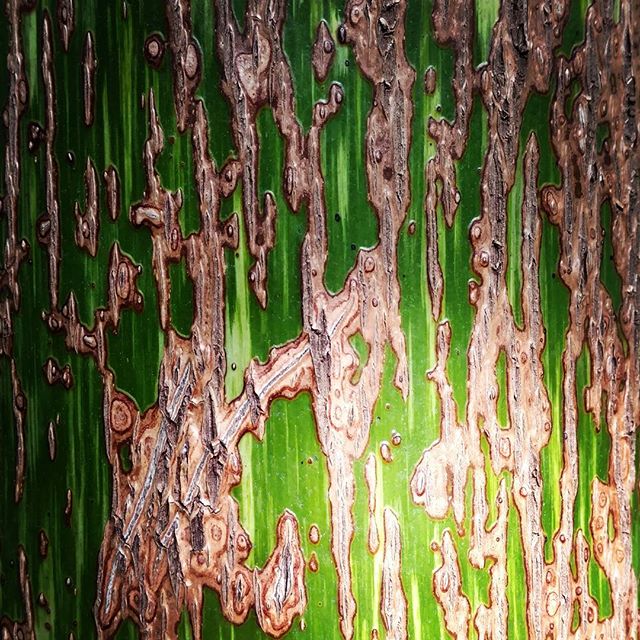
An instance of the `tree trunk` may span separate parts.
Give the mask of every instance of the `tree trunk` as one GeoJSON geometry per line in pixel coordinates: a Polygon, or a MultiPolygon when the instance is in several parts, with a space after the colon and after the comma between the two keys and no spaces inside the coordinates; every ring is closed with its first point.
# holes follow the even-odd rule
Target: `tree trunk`
{"type": "Polygon", "coordinates": [[[640,540],[637,427],[640,422],[640,174],[638,99],[640,6],[631,0],[484,2],[469,0],[291,0],[144,1],[6,0],[0,42],[8,63],[0,89],[4,159],[0,172],[0,452],[0,628],[3,638],[253,638],[257,637],[518,639],[639,638],[640,540]]]}

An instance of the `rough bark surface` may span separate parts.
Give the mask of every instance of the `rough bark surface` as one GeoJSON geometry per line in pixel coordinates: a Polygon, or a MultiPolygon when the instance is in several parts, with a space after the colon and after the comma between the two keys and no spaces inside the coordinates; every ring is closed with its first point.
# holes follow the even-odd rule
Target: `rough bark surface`
{"type": "MultiPolygon", "coordinates": [[[[295,76],[283,45],[287,3],[277,0],[248,0],[240,22],[230,0],[215,0],[214,51],[204,51],[194,35],[190,0],[165,0],[166,35],[147,33],[142,55],[153,70],[170,63],[174,96],[147,91],[148,134],[142,150],[143,189],[127,207],[132,233],[148,233],[162,341],[156,402],[143,411],[116,383],[109,350],[125,310],[142,311],[141,267],[114,242],[103,270],[107,297],[88,323],[80,318],[77,295],[62,284],[63,216],[75,216],[74,244],[95,259],[100,253],[101,222],[116,221],[120,213],[122,169],[82,159],[85,198],[72,212],[61,210],[57,136],[64,123],[57,104],[56,56],[67,55],[82,4],[59,0],[55,15],[61,48],[54,43],[53,15],[44,10],[35,77],[27,77],[21,27],[34,2],[6,0],[8,91],[2,212],[6,229],[0,274],[0,357],[12,388],[15,470],[4,459],[3,474],[14,473],[14,501],[22,500],[28,464],[25,428],[29,405],[39,400],[24,395],[14,352],[14,327],[21,309],[21,266],[30,253],[19,218],[29,87],[37,84],[45,122],[28,127],[29,147],[45,166],[45,206],[34,231],[46,261],[48,296],[42,316],[48,331],[70,351],[93,359],[103,387],[102,425],[112,483],[111,504],[98,559],[94,613],[98,638],[113,637],[125,619],[132,619],[142,638],[176,638],[182,613],[187,611],[194,639],[203,638],[204,590],[216,592],[223,617],[239,626],[254,609],[259,628],[274,638],[286,634],[309,607],[309,572],[331,564],[336,576],[337,623],[344,640],[353,639],[358,611],[352,561],[354,540],[365,546],[380,575],[375,586],[381,624],[370,637],[407,638],[412,609],[411,564],[403,561],[404,541],[414,533],[380,495],[383,462],[397,464],[406,445],[397,431],[366,457],[386,363],[392,362],[393,382],[405,402],[411,390],[398,261],[399,240],[418,181],[423,181],[426,279],[435,334],[435,366],[426,374],[439,396],[439,437],[404,469],[405,497],[422,517],[454,523],[423,547],[436,561],[434,574],[417,576],[441,609],[441,626],[455,640],[509,638],[510,580],[525,581],[525,636],[532,639],[639,638],[638,579],[632,558],[637,554],[637,426],[640,421],[640,170],[637,74],[640,69],[640,10],[636,2],[621,0],[617,17],[609,0],[594,0],[584,15],[584,41],[567,57],[559,52],[570,10],[567,1],[501,2],[485,62],[474,68],[475,10],[473,0],[434,0],[431,38],[454,53],[451,78],[411,66],[406,45],[407,0],[347,0],[337,34],[319,20],[308,54],[316,83],[325,83],[341,46],[349,48],[370,94],[362,154],[369,204],[378,222],[375,246],[360,248],[340,290],[328,289],[330,212],[326,203],[323,135],[348,98],[342,85],[332,81],[315,103],[307,130],[300,124],[295,76]],[[305,559],[304,545],[322,540],[316,524],[303,534],[298,514],[286,509],[277,520],[273,550],[262,567],[249,560],[252,544],[233,491],[243,481],[242,439],[250,434],[262,441],[274,401],[308,394],[318,442],[328,474],[329,556],[319,547],[305,559]],[[300,259],[302,332],[246,367],[243,392],[230,399],[225,387],[229,257],[245,242],[252,261],[247,280],[261,308],[269,307],[269,258],[277,242],[278,207],[272,192],[261,193],[259,170],[265,138],[258,133],[262,111],[270,111],[283,148],[281,184],[288,209],[307,218],[300,259]],[[445,281],[438,236],[453,226],[461,201],[458,164],[479,133],[470,125],[474,109],[481,109],[486,122],[483,163],[479,177],[480,209],[468,231],[474,277],[467,285],[473,315],[466,355],[466,405],[461,408],[448,372],[453,328],[443,312],[444,288],[466,286],[445,281]],[[569,295],[561,370],[560,422],[555,426],[544,361],[546,331],[541,302],[540,262],[545,213],[558,235],[560,256],[557,272],[569,295]],[[182,223],[186,189],[166,187],[157,167],[166,145],[158,101],[172,100],[177,130],[189,138],[195,201],[199,228],[187,234],[182,223]],[[607,474],[579,488],[579,358],[587,351],[591,379],[584,393],[584,407],[611,437],[607,474]],[[424,121],[435,152],[420,172],[410,171],[416,90],[433,93],[441,83],[451,83],[454,118],[424,121]],[[234,151],[219,167],[209,148],[214,129],[201,93],[206,55],[215,55],[220,69],[219,99],[227,101],[234,151]],[[549,128],[560,184],[539,186],[540,144],[534,132],[522,147],[524,111],[531,96],[552,92],[549,128]],[[543,453],[555,429],[561,429],[559,525],[545,554],[543,453]],[[519,173],[522,177],[519,310],[509,296],[509,199],[519,173]],[[176,331],[172,317],[172,265],[184,264],[193,289],[193,318],[188,336],[176,331]],[[611,592],[611,614],[604,617],[588,586],[591,556],[603,572],[611,592]],[[601,277],[605,232],[611,235],[612,258],[622,286],[619,310],[601,277]],[[488,572],[488,598],[476,606],[465,591],[461,565],[488,572]],[[590,494],[589,532],[575,527],[574,514],[578,491],[590,494]],[[524,577],[509,574],[508,536],[520,540],[524,577]],[[357,487],[365,481],[365,525],[355,520],[357,487]],[[242,211],[223,217],[223,201],[236,196],[242,211]],[[352,344],[357,335],[369,351],[364,362],[352,344]],[[610,228],[604,229],[603,206],[611,207],[610,228]],[[506,384],[501,387],[497,368],[502,357],[506,384]],[[493,506],[487,487],[498,483],[493,506]],[[507,416],[498,408],[503,393],[507,416]]],[[[96,76],[110,56],[85,32],[79,69],[84,127],[96,127],[96,76]]],[[[34,605],[25,550],[17,551],[24,619],[1,618],[2,638],[35,638],[34,605]]],[[[52,356],[42,363],[45,382],[65,390],[84,382],[52,356]]],[[[46,429],[49,457],[56,460],[59,416],[46,429]]],[[[64,519],[71,527],[76,497],[67,489],[64,519]]],[[[40,530],[41,558],[46,558],[49,540],[40,530]]]]}

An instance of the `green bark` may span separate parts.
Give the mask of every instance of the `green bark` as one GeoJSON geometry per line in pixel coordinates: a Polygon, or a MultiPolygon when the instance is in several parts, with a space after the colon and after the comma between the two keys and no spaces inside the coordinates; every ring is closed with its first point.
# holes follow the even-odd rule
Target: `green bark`
{"type": "MultiPolygon", "coordinates": [[[[17,274],[22,298],[10,311],[12,350],[0,350],[0,616],[23,621],[27,610],[19,580],[19,545],[27,558],[35,637],[96,637],[99,554],[107,522],[114,517],[113,478],[105,440],[104,383],[95,359],[65,347],[65,332],[53,331],[42,318],[50,309],[50,257],[38,241],[38,220],[47,210],[45,143],[29,151],[29,124],[35,122],[46,128],[46,94],[42,71],[44,15],[52,17],[57,130],[53,147],[58,169],[61,250],[58,309],[74,291],[79,320],[91,328],[96,308],[107,305],[110,252],[114,243],[142,269],[136,283],[145,300],[141,310],[123,309],[117,331],[107,331],[108,366],[117,389],[131,397],[142,413],[157,402],[161,360],[169,347],[161,327],[150,230],[132,225],[128,209],[142,200],[147,183],[142,153],[149,134],[149,93],[152,89],[166,144],[155,164],[164,190],[183,193],[179,219],[184,237],[201,227],[191,128],[180,132],[174,102],[174,59],[168,46],[157,70],[144,60],[145,41],[152,32],[169,39],[165,2],[77,2],[68,53],[63,50],[53,0],[42,0],[21,12],[18,26],[11,24],[11,0],[0,26],[0,50],[10,52],[12,28],[20,35],[29,95],[17,128],[20,154],[17,237],[26,239],[31,247],[17,274]],[[98,173],[100,227],[95,258],[76,246],[74,205],[85,207],[85,164],[90,157],[98,173]],[[11,369],[13,361],[26,399],[24,491],[15,501],[18,437],[11,369]],[[86,32],[93,34],[96,57],[94,122],[85,125],[82,63],[86,32]],[[114,221],[107,214],[107,196],[102,174],[112,164],[119,174],[121,215],[114,221]],[[72,370],[73,385],[48,384],[42,368],[49,357],[72,370]],[[55,434],[55,458],[50,459],[49,423],[55,434]],[[48,553],[41,556],[41,530],[49,540],[48,553]],[[73,509],[64,515],[70,490],[73,509]]],[[[437,244],[444,285],[441,310],[436,319],[428,284],[425,167],[438,148],[427,127],[429,118],[455,119],[455,43],[437,44],[431,17],[434,2],[408,2],[404,21],[406,58],[417,74],[409,100],[413,107],[408,155],[411,199],[396,242],[401,327],[406,343],[409,380],[406,401],[394,382],[398,360],[387,343],[366,446],[353,464],[355,533],[349,554],[355,603],[354,638],[369,638],[372,628],[386,634],[380,599],[384,545],[373,555],[367,548],[369,514],[364,465],[370,453],[378,459],[376,520],[383,540],[383,509],[388,506],[397,516],[401,536],[402,583],[408,603],[407,628],[409,638],[451,637],[431,584],[442,558],[429,547],[449,529],[457,549],[462,588],[473,616],[480,605],[489,605],[492,561],[480,569],[471,565],[472,483],[466,485],[463,533],[450,508],[443,519],[432,518],[411,499],[410,479],[423,451],[440,437],[441,400],[436,385],[424,375],[435,366],[438,323],[446,319],[452,330],[447,372],[462,423],[470,396],[467,354],[478,316],[469,299],[468,280],[480,278],[474,268],[469,226],[482,213],[481,184],[493,126],[478,91],[474,93],[465,150],[455,167],[460,200],[451,227],[443,221],[441,182],[438,187],[437,244]],[[402,444],[391,446],[393,463],[382,463],[380,444],[398,431],[402,444]],[[435,92],[425,94],[423,75],[430,65],[436,72],[435,92]]],[[[328,97],[331,83],[339,82],[345,94],[339,111],[319,133],[328,244],[325,284],[329,293],[340,293],[362,250],[375,246],[381,233],[366,175],[367,122],[376,87],[362,72],[352,44],[340,44],[336,35],[345,18],[341,2],[295,0],[287,4],[282,43],[293,77],[297,117],[305,133],[311,128],[313,104],[328,97]],[[335,58],[323,83],[314,77],[311,52],[320,20],[325,19],[335,42],[335,58]]],[[[277,519],[287,508],[297,516],[303,557],[318,556],[319,571],[305,571],[307,603],[303,625],[295,618],[289,637],[341,638],[336,566],[332,553],[328,462],[317,433],[311,392],[303,389],[294,399],[278,398],[270,405],[262,442],[246,434],[241,440],[242,480],[231,492],[252,545],[246,566],[263,568],[276,544],[277,519]],[[312,523],[320,528],[320,542],[313,545],[307,534],[312,523]]],[[[537,195],[542,223],[538,284],[546,338],[542,355],[543,379],[550,404],[550,439],[540,452],[544,558],[553,561],[553,539],[561,524],[564,419],[563,361],[574,303],[560,273],[561,231],[543,211],[543,185],[561,185],[566,173],[551,143],[560,54],[568,55],[585,40],[587,2],[572,2],[563,19],[545,90],[528,94],[517,134],[513,184],[507,198],[506,288],[517,326],[523,327],[523,199],[526,191],[525,150],[532,133],[539,148],[537,195]]],[[[225,390],[228,401],[241,395],[251,360],[267,361],[270,348],[288,343],[304,333],[302,246],[308,223],[308,202],[295,213],[285,192],[286,142],[268,105],[256,115],[260,142],[258,193],[272,192],[276,204],[275,243],[267,258],[267,306],[263,310],[247,276],[253,263],[246,225],[240,223],[238,249],[225,251],[226,275],[224,345],[226,356],[225,390]]],[[[598,421],[585,405],[585,389],[594,383],[593,356],[587,344],[578,349],[576,376],[578,470],[573,532],[582,531],[591,546],[592,480],[613,483],[611,444],[605,406],[598,421]]],[[[225,71],[218,52],[215,2],[191,2],[191,33],[201,50],[202,78],[195,92],[205,105],[209,126],[209,151],[218,168],[240,153],[231,128],[231,108],[220,87],[225,71]]],[[[597,276],[610,297],[630,374],[622,382],[631,393],[638,392],[638,354],[619,323],[625,308],[638,323],[638,264],[633,292],[626,290],[613,254],[638,255],[638,229],[617,246],[615,219],[638,216],[624,183],[621,213],[611,197],[596,218],[604,234],[597,276]]],[[[496,500],[503,479],[508,497],[507,562],[508,638],[527,638],[527,588],[521,524],[511,471],[493,472],[487,439],[481,433],[490,527],[498,515],[496,500]]],[[[185,256],[170,267],[172,329],[185,338],[191,334],[196,302],[185,256]]],[[[225,620],[216,591],[204,588],[203,638],[252,638],[264,635],[253,610],[241,626],[225,620]]],[[[473,65],[486,62],[497,37],[492,31],[500,15],[499,2],[478,2],[473,13],[473,65]]],[[[587,579],[601,619],[615,616],[610,581],[591,552],[587,579]]],[[[630,496],[632,571],[640,572],[640,520],[637,482],[630,496]]],[[[0,186],[5,205],[0,225],[1,256],[11,256],[7,166],[1,163],[0,186]]],[[[505,351],[495,365],[499,389],[497,415],[501,425],[510,425],[505,351]]],[[[220,219],[245,215],[241,181],[220,203],[220,219]]],[[[638,395],[630,401],[631,469],[638,469],[636,424],[638,395]]],[[[4,69],[0,86],[0,104],[11,103],[10,70],[4,69]]],[[[0,301],[15,302],[5,266],[0,277],[0,301]]],[[[636,46],[639,12],[622,1],[636,46]]],[[[179,638],[193,637],[187,609],[180,610],[179,638]]],[[[132,620],[120,625],[116,638],[138,637],[132,620]]],[[[0,127],[0,149],[10,149],[10,127],[0,127]]],[[[620,20],[621,10],[596,2],[598,10],[620,20]]],[[[638,602],[631,623],[629,637],[637,637],[638,602]]],[[[637,168],[638,156],[635,140],[627,163],[637,168]]],[[[591,143],[600,146],[607,133],[604,125],[591,143]]],[[[366,367],[367,341],[359,347],[361,366],[366,367]]],[[[120,448],[121,465],[128,466],[129,448],[120,448]]],[[[240,22],[245,3],[232,3],[240,22]]],[[[637,51],[629,62],[637,79],[637,51]]],[[[468,637],[479,637],[472,623],[468,637]]],[[[637,118],[629,117],[637,137],[637,118]]]]}

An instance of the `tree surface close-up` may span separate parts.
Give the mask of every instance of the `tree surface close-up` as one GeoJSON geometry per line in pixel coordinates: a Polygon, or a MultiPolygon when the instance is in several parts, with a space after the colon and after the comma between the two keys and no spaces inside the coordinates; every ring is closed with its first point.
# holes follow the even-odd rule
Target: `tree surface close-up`
{"type": "Polygon", "coordinates": [[[0,639],[246,639],[275,637],[333,640],[638,640],[640,636],[640,113],[640,2],[634,0],[80,0],[2,0],[0,111],[0,639]]]}

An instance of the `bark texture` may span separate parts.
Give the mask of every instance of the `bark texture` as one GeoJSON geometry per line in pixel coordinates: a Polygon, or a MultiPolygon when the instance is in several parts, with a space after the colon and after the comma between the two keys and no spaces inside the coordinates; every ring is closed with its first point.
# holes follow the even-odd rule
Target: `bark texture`
{"type": "Polygon", "coordinates": [[[3,513],[24,523],[2,537],[1,638],[138,635],[143,638],[185,638],[187,622],[196,640],[227,622],[274,637],[305,632],[326,637],[423,637],[544,639],[639,638],[638,577],[640,546],[637,428],[640,418],[640,171],[637,74],[640,70],[640,7],[630,0],[596,0],[587,7],[557,1],[502,2],[487,24],[486,9],[471,0],[435,0],[427,13],[409,0],[351,0],[318,18],[311,7],[270,0],[216,2],[206,8],[188,0],[163,1],[157,30],[147,8],[107,10],[109,42],[130,54],[119,67],[89,3],[5,1],[4,45],[7,52],[0,287],[0,340],[3,434],[3,513]],[[357,185],[343,202],[352,221],[371,230],[370,241],[353,247],[338,288],[328,284],[337,270],[334,259],[336,172],[357,176],[358,164],[365,195],[359,202],[357,185]],[[25,494],[47,490],[40,466],[60,475],[60,454],[70,479],[58,499],[55,536],[46,534],[42,506],[22,512],[25,494]],[[253,459],[247,437],[296,444],[304,420],[313,425],[303,449],[266,453],[264,468],[253,459]],[[122,105],[114,123],[109,84],[131,90],[118,76],[143,64],[142,93],[122,105]],[[279,473],[310,498],[249,499],[242,485],[260,486],[263,498],[279,473]],[[79,584],[49,554],[71,532],[79,584]],[[264,322],[293,299],[294,310],[282,320],[288,335],[264,322]],[[402,408],[384,435],[377,424],[391,400],[402,408]],[[138,100],[146,133],[135,140],[129,114],[138,100]],[[233,353],[252,330],[265,335],[248,341],[240,371],[233,353]],[[280,407],[306,400],[295,420],[278,418],[280,407]],[[362,141],[336,164],[329,160],[354,135],[362,141]],[[415,334],[421,335],[430,366],[425,384],[415,334]],[[85,284],[75,281],[66,261],[83,260],[85,284]],[[59,391],[50,409],[34,378],[59,391]],[[305,25],[305,47],[298,45],[288,23],[305,25]],[[94,406],[93,420],[82,421],[74,403],[94,406]],[[79,481],[85,465],[96,465],[95,483],[79,481]],[[289,251],[296,277],[277,271],[289,251]],[[105,506],[94,521],[83,518],[93,501],[105,506]],[[320,467],[314,489],[302,470],[320,467]],[[122,387],[128,368],[144,380],[122,387]],[[134,389],[153,393],[143,409],[134,389]],[[450,235],[467,264],[447,250],[450,235]],[[39,587],[33,589],[29,568],[36,562],[39,587]],[[229,143],[222,157],[218,150],[225,127],[229,143]],[[438,73],[424,52],[437,51],[438,73]],[[251,538],[263,535],[259,557],[251,538]],[[352,64],[351,77],[335,75],[352,64]],[[90,537],[101,542],[91,556],[90,537]],[[78,604],[62,604],[72,592],[78,604]]]}

